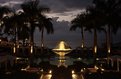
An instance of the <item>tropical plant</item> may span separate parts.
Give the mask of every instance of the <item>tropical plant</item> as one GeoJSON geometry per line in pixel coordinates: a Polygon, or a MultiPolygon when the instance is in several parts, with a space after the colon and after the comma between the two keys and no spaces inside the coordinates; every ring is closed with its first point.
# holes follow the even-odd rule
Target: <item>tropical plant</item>
{"type": "Polygon", "coordinates": [[[73,31],[74,31],[78,28],[82,29],[81,30],[82,41],[81,46],[82,48],[85,47],[84,42],[84,30],[86,18],[86,13],[81,14],[77,15],[78,16],[71,21],[71,25],[70,30],[73,31]]]}
{"type": "Polygon", "coordinates": [[[54,32],[53,25],[51,21],[52,19],[51,18],[47,18],[44,16],[40,16],[39,21],[38,27],[41,32],[41,46],[43,49],[44,45],[44,35],[43,37],[44,33],[44,29],[46,29],[47,33],[49,34],[54,32]]]}
{"type": "Polygon", "coordinates": [[[3,21],[10,12],[11,14],[11,9],[6,6],[0,6],[0,32],[2,36],[2,32],[4,25],[3,21]]]}
{"type": "Polygon", "coordinates": [[[31,1],[23,3],[21,6],[21,7],[23,10],[28,19],[28,23],[30,24],[29,29],[30,27],[30,37],[31,35],[30,39],[32,46],[34,43],[34,32],[37,24],[36,23],[38,22],[38,18],[39,18],[41,14],[42,16],[44,12],[48,12],[49,10],[50,9],[39,5],[39,0],[34,0],[36,1],[31,1]]]}
{"type": "Polygon", "coordinates": [[[119,28],[120,26],[121,28],[121,21],[120,23],[121,17],[121,1],[119,0],[94,0],[93,2],[95,6],[94,6],[96,11],[97,11],[99,15],[100,13],[102,17],[99,17],[99,19],[103,18],[102,19],[101,21],[105,24],[101,25],[103,26],[107,29],[106,32],[107,45],[107,49],[108,55],[110,54],[111,50],[111,32],[116,33],[119,28]]]}

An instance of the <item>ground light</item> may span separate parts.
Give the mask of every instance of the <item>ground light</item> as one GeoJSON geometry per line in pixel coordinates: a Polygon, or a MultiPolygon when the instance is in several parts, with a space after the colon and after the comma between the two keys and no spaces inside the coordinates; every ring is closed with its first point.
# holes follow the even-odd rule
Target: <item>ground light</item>
{"type": "Polygon", "coordinates": [[[94,53],[97,53],[97,46],[95,46],[94,49],[94,53]]]}
{"type": "Polygon", "coordinates": [[[52,70],[51,70],[46,74],[43,73],[40,78],[41,79],[51,79],[52,75],[52,70]]]}
{"type": "Polygon", "coordinates": [[[49,74],[52,74],[52,70],[51,71],[50,69],[49,74]]]}
{"type": "Polygon", "coordinates": [[[33,46],[31,44],[30,51],[31,55],[33,52],[33,46]]]}
{"type": "Polygon", "coordinates": [[[16,53],[16,46],[15,48],[16,45],[14,43],[13,52],[14,53],[16,53]]]}
{"type": "Polygon", "coordinates": [[[72,75],[72,79],[78,79],[76,73],[75,75],[75,71],[73,70],[71,71],[72,75]]]}

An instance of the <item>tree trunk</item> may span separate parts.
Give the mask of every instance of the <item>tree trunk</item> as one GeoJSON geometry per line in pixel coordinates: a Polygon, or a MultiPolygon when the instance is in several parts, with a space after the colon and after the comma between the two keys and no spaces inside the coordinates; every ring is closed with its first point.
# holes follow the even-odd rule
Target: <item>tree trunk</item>
{"type": "Polygon", "coordinates": [[[44,46],[44,28],[42,28],[41,35],[41,48],[45,47],[44,46]]]}
{"type": "Polygon", "coordinates": [[[85,44],[84,41],[84,30],[82,26],[81,31],[82,40],[81,47],[81,51],[83,55],[82,57],[85,58],[86,55],[84,51],[85,44]]]}
{"type": "Polygon", "coordinates": [[[96,61],[97,53],[97,31],[94,27],[94,45],[93,49],[94,55],[94,65],[98,64],[97,63],[96,61]]]}
{"type": "Polygon", "coordinates": [[[111,45],[110,35],[111,29],[110,31],[110,26],[108,26],[107,31],[107,53],[108,65],[109,63],[109,57],[111,50],[111,48],[110,43],[111,45]]]}
{"type": "Polygon", "coordinates": [[[34,35],[34,34],[31,30],[30,41],[30,53],[33,53],[34,41],[34,37],[33,39],[34,35]]]}
{"type": "Polygon", "coordinates": [[[43,53],[44,41],[44,28],[42,28],[41,33],[41,53],[43,53]]]}
{"type": "Polygon", "coordinates": [[[81,30],[82,38],[82,44],[81,45],[82,49],[83,49],[85,45],[84,44],[84,30],[82,26],[81,30]]]}

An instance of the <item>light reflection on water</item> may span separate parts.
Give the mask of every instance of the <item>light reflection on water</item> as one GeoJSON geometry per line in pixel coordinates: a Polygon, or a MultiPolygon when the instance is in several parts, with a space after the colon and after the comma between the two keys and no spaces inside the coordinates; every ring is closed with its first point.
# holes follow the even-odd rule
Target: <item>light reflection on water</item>
{"type": "Polygon", "coordinates": [[[76,59],[74,59],[67,57],[56,57],[52,60],[50,60],[50,64],[56,65],[59,66],[63,65],[64,66],[72,65],[75,60],[76,59]]]}
{"type": "MultiPolygon", "coordinates": [[[[80,61],[86,64],[90,64],[94,61],[91,59],[87,59],[75,58],[71,58],[67,56],[62,57],[56,56],[54,57],[48,58],[44,58],[43,61],[45,61],[46,63],[46,61],[53,65],[57,65],[58,66],[62,65],[67,66],[75,64],[72,62],[79,61],[80,61]]],[[[41,63],[42,60],[39,58],[37,60],[36,58],[33,62],[37,64],[41,63]]]]}

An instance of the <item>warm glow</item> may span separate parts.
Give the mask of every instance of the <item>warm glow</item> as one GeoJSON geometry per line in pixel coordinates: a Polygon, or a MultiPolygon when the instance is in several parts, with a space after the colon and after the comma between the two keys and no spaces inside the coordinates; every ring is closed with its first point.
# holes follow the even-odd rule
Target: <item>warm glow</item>
{"type": "Polygon", "coordinates": [[[50,69],[49,74],[52,74],[52,70],[51,71],[50,69]]]}
{"type": "Polygon", "coordinates": [[[97,71],[99,69],[96,65],[94,67],[97,71]]]}
{"type": "Polygon", "coordinates": [[[105,69],[101,68],[101,71],[105,71],[105,69]]]}
{"type": "Polygon", "coordinates": [[[108,53],[110,53],[110,48],[108,48],[108,53]]]}
{"type": "Polygon", "coordinates": [[[66,61],[64,60],[59,60],[60,63],[64,63],[66,61]]]}
{"type": "Polygon", "coordinates": [[[53,74],[42,74],[40,78],[41,79],[51,79],[52,75],[53,74]]]}
{"type": "Polygon", "coordinates": [[[52,50],[63,50],[61,51],[67,50],[67,51],[71,50],[67,44],[63,41],[61,41],[58,46],[54,49],[52,50]]]}
{"type": "Polygon", "coordinates": [[[63,50],[64,48],[65,50],[64,42],[62,40],[59,45],[59,49],[63,50]]]}
{"type": "Polygon", "coordinates": [[[60,43],[52,50],[60,56],[65,56],[65,54],[68,54],[71,50],[71,49],[64,41],[60,41],[60,43]]]}
{"type": "Polygon", "coordinates": [[[76,74],[72,74],[72,79],[78,79],[78,78],[76,74]]]}
{"type": "Polygon", "coordinates": [[[21,46],[17,45],[17,49],[18,48],[21,46]]]}
{"type": "Polygon", "coordinates": [[[32,55],[33,51],[33,46],[31,46],[30,52],[32,55]]]}
{"type": "Polygon", "coordinates": [[[72,74],[76,73],[74,72],[76,71],[72,70],[72,74]]]}
{"type": "Polygon", "coordinates": [[[81,47],[84,48],[84,45],[82,43],[81,47]]]}
{"type": "Polygon", "coordinates": [[[82,70],[81,68],[81,72],[84,72],[83,68],[82,70]]]}
{"type": "Polygon", "coordinates": [[[42,72],[43,72],[43,69],[39,70],[42,72]]]}
{"type": "Polygon", "coordinates": [[[2,41],[0,38],[0,43],[2,41]]]}
{"type": "Polygon", "coordinates": [[[97,53],[97,46],[95,46],[94,49],[94,53],[97,53]]]}
{"type": "Polygon", "coordinates": [[[13,52],[14,53],[16,53],[16,48],[14,43],[13,52]]]}

